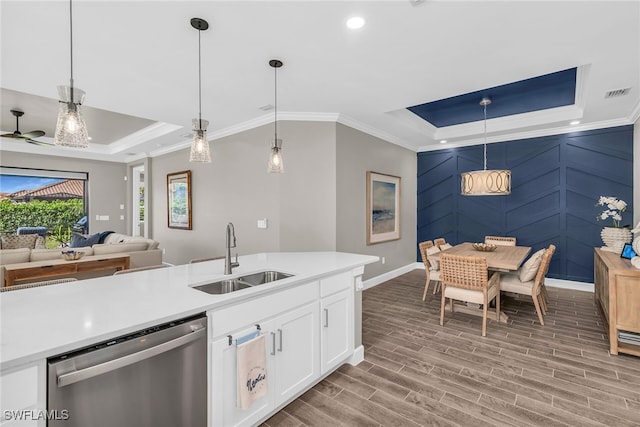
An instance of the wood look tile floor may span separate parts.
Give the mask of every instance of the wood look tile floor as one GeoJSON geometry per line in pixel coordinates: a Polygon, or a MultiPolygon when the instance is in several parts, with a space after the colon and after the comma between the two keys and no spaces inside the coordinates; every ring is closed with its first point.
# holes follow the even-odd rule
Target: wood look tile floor
{"type": "Polygon", "coordinates": [[[509,315],[509,324],[488,321],[486,338],[481,337],[481,318],[461,313],[446,313],[444,327],[439,326],[440,294],[433,295],[430,290],[427,302],[421,300],[424,284],[424,270],[416,270],[365,291],[363,295],[363,343],[365,347],[365,360],[357,366],[344,365],[265,422],[264,426],[553,426],[640,426],[640,358],[626,355],[611,356],[608,351],[608,341],[602,320],[591,293],[549,288],[550,306],[543,327],[538,323],[533,304],[525,298],[503,297],[502,309],[509,315]]]}

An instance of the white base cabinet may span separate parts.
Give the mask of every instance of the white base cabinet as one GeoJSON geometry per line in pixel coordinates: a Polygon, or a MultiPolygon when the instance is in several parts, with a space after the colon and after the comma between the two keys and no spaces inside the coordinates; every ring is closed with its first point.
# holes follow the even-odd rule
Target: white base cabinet
{"type": "Polygon", "coordinates": [[[209,412],[209,426],[247,426],[259,424],[305,391],[353,355],[354,318],[354,274],[350,271],[267,295],[226,308],[209,312],[210,339],[209,370],[210,399],[209,412]],[[265,338],[268,394],[255,402],[247,409],[237,409],[236,346],[234,340],[256,330],[258,324],[265,338]]]}
{"type": "Polygon", "coordinates": [[[35,364],[1,372],[0,381],[0,407],[2,411],[0,415],[0,427],[42,427],[46,425],[46,365],[43,361],[35,364]]]}

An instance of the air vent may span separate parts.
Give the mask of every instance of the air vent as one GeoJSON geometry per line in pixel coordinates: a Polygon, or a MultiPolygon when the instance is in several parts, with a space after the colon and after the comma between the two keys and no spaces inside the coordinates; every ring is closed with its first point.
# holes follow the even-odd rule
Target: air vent
{"type": "Polygon", "coordinates": [[[274,106],[270,104],[268,104],[258,108],[263,111],[269,111],[275,108],[274,107],[274,106]]]}
{"type": "Polygon", "coordinates": [[[622,88],[624,89],[619,89],[606,92],[605,97],[605,99],[609,98],[618,97],[626,95],[630,92],[631,88],[622,88]]]}

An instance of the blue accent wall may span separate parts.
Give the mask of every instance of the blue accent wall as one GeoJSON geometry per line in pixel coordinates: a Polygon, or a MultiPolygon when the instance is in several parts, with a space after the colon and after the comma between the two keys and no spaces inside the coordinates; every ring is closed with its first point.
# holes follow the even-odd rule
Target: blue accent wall
{"type": "MultiPolygon", "coordinates": [[[[512,173],[512,194],[507,196],[460,196],[460,172],[483,169],[483,145],[417,153],[417,242],[443,237],[451,243],[484,241],[484,235],[515,236],[519,245],[531,246],[534,252],[552,243],[558,247],[551,261],[548,277],[593,283],[593,248],[603,246],[599,233],[604,225],[611,225],[611,221],[602,222],[595,219],[604,209],[596,204],[600,196],[614,196],[627,202],[628,206],[622,224],[633,225],[633,125],[491,144],[487,145],[488,169],[510,169],[512,173]]],[[[420,254],[416,248],[416,258],[420,261],[420,254]]]]}

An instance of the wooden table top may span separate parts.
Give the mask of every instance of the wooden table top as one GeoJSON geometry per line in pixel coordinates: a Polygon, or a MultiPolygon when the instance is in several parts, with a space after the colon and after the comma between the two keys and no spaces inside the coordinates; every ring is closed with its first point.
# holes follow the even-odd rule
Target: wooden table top
{"type": "MultiPolygon", "coordinates": [[[[488,268],[492,270],[503,271],[513,271],[517,270],[531,251],[531,247],[519,246],[507,246],[497,245],[497,249],[492,252],[486,252],[475,250],[471,243],[465,242],[452,247],[441,252],[450,254],[466,256],[483,257],[487,259],[488,268]]],[[[439,259],[438,254],[428,256],[435,260],[439,259]]]]}
{"type": "Polygon", "coordinates": [[[129,253],[115,253],[111,254],[108,254],[85,256],[77,260],[66,261],[60,254],[60,258],[45,260],[10,264],[4,265],[5,271],[10,271],[30,268],[45,267],[55,265],[74,264],[91,262],[92,261],[98,261],[125,258],[129,257],[129,253]]]}

